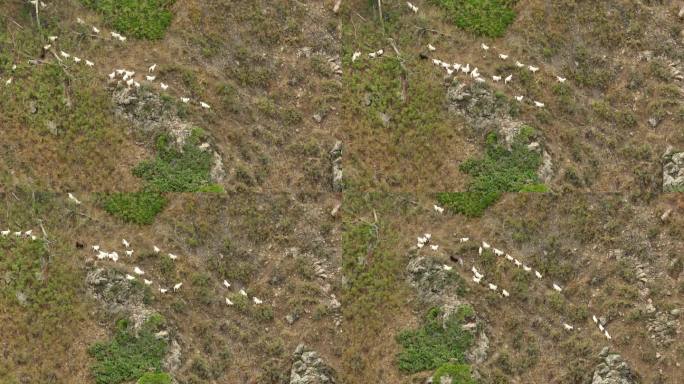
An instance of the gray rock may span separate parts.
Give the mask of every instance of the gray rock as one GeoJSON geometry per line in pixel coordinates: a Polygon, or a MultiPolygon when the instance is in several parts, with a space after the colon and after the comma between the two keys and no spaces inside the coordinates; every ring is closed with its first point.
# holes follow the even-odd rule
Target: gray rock
{"type": "Polygon", "coordinates": [[[337,141],[333,148],[330,152],[330,156],[332,163],[332,188],[334,192],[341,192],[343,188],[343,175],[341,162],[342,158],[342,141],[337,141]]]}
{"type": "Polygon", "coordinates": [[[472,364],[480,364],[486,361],[488,355],[489,345],[489,340],[487,336],[483,330],[478,336],[473,347],[467,352],[465,356],[467,361],[468,361],[472,364]]]}
{"type": "Polygon", "coordinates": [[[684,191],[684,152],[676,152],[670,145],[663,156],[663,181],[662,183],[664,192],[684,191]]]}
{"type": "Polygon", "coordinates": [[[660,119],[654,116],[651,116],[648,120],[649,125],[651,125],[654,129],[660,123],[660,119]]]}
{"type": "Polygon", "coordinates": [[[602,359],[602,362],[598,364],[594,371],[591,384],[637,384],[637,378],[628,365],[619,354],[611,353],[608,347],[605,347],[598,356],[602,359]]]}
{"type": "Polygon", "coordinates": [[[304,344],[299,344],[294,354],[294,361],[291,368],[289,384],[332,384],[336,383],[336,372],[314,351],[308,350],[304,344]]]}
{"type": "Polygon", "coordinates": [[[291,325],[295,323],[299,318],[299,314],[295,312],[292,313],[287,315],[286,315],[285,319],[288,324],[291,325]]]}
{"type": "Polygon", "coordinates": [[[434,259],[421,256],[419,256],[410,260],[406,268],[408,273],[408,283],[416,289],[418,297],[427,304],[434,305],[444,305],[455,308],[459,305],[463,303],[454,290],[454,271],[445,271],[441,264],[434,259]]]}
{"type": "Polygon", "coordinates": [[[163,367],[168,371],[172,373],[178,370],[181,366],[181,362],[182,352],[181,348],[179,344],[176,340],[171,340],[171,341],[167,350],[167,353],[163,361],[163,367]]]}
{"type": "Polygon", "coordinates": [[[551,181],[554,173],[553,168],[553,164],[552,159],[548,152],[544,150],[542,154],[542,163],[540,167],[537,172],[537,175],[542,182],[548,185],[551,181]]]}

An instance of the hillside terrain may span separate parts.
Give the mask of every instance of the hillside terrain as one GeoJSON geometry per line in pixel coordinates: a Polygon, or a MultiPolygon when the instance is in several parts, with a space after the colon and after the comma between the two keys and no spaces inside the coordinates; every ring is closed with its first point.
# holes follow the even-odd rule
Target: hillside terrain
{"type": "Polygon", "coordinates": [[[501,384],[530,383],[591,384],[680,383],[684,374],[684,194],[684,2],[672,0],[419,0],[410,2],[395,0],[4,0],[0,10],[0,383],[175,384],[218,383],[346,384],[367,383],[501,384]]]}

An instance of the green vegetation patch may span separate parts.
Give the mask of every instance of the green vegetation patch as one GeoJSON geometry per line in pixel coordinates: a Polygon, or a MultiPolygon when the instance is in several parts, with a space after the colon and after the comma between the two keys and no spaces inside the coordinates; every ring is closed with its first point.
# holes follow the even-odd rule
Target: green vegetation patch
{"type": "Polygon", "coordinates": [[[451,383],[458,384],[475,384],[476,382],[471,375],[471,369],[469,365],[463,364],[458,364],[446,363],[438,368],[434,373],[432,382],[436,384],[440,384],[443,377],[451,377],[451,383]]]}
{"type": "Polygon", "coordinates": [[[541,156],[538,152],[529,150],[521,136],[514,142],[509,150],[498,144],[496,135],[492,133],[488,136],[487,141],[485,155],[479,158],[471,158],[460,165],[460,170],[472,176],[473,178],[466,192],[451,192],[438,194],[437,198],[440,203],[454,212],[464,214],[471,217],[481,216],[486,208],[495,203],[504,192],[545,192],[549,191],[540,181],[536,173],[541,163],[541,156]]]}
{"type": "Polygon", "coordinates": [[[448,19],[460,28],[478,35],[490,37],[498,37],[503,36],[509,25],[514,21],[516,14],[512,8],[518,0],[432,0],[432,2],[438,5],[446,11],[448,19]]]}
{"type": "MultiPolygon", "coordinates": [[[[141,326],[136,335],[132,329],[132,325],[125,319],[119,320],[116,325],[116,332],[112,341],[98,342],[90,347],[89,353],[97,361],[92,365],[91,370],[97,384],[116,384],[141,378],[149,371],[160,373],[162,368],[162,361],[167,349],[167,341],[158,338],[153,335],[161,329],[165,321],[161,315],[153,315],[141,326]]],[[[146,383],[164,383],[161,378],[147,375],[146,383]],[[149,381],[154,379],[158,381],[149,381]]]]}
{"type": "Polygon", "coordinates": [[[116,193],[106,197],[103,204],[103,208],[109,213],[124,220],[124,221],[142,225],[151,224],[158,213],[162,211],[166,204],[166,200],[164,196],[155,192],[145,192],[121,193],[116,193]]]}
{"type": "Polygon", "coordinates": [[[404,349],[398,356],[398,366],[403,371],[411,373],[435,369],[450,361],[463,362],[465,353],[472,343],[472,334],[462,329],[463,323],[474,315],[472,306],[460,306],[456,312],[443,319],[444,313],[438,308],[433,308],[428,311],[422,327],[416,330],[409,330],[401,332],[397,337],[397,341],[404,349]]]}
{"type": "Polygon", "coordinates": [[[138,380],[137,384],[172,384],[172,377],[168,373],[162,372],[155,373],[151,372],[147,372],[138,380]]]}
{"type": "Polygon", "coordinates": [[[213,157],[210,151],[202,150],[199,145],[204,133],[199,129],[195,129],[186,140],[182,150],[177,149],[172,142],[172,138],[167,134],[162,134],[157,138],[156,147],[157,153],[155,159],[142,161],[133,170],[134,175],[143,179],[148,182],[145,190],[159,192],[197,192],[207,188],[211,189],[210,184],[211,178],[210,173],[213,161],[213,157]]]}
{"type": "Polygon", "coordinates": [[[80,0],[84,5],[103,14],[111,26],[119,32],[127,36],[132,36],[141,39],[157,40],[162,38],[170,24],[173,16],[170,10],[170,8],[176,0],[80,0]]]}

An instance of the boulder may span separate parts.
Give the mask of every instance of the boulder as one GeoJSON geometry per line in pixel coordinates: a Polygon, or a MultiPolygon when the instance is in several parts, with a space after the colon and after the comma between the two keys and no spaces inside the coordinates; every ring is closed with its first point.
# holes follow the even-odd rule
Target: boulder
{"type": "Polygon", "coordinates": [[[663,156],[663,177],[662,186],[664,192],[671,192],[684,191],[684,152],[676,152],[670,145],[663,156]]]}
{"type": "Polygon", "coordinates": [[[308,350],[304,344],[299,344],[296,349],[294,355],[294,361],[292,365],[289,384],[332,384],[336,383],[336,372],[314,351],[308,350]]]}
{"type": "Polygon", "coordinates": [[[597,366],[594,371],[591,384],[637,384],[637,377],[628,365],[619,354],[611,353],[608,347],[605,347],[598,356],[603,360],[597,366]]]}

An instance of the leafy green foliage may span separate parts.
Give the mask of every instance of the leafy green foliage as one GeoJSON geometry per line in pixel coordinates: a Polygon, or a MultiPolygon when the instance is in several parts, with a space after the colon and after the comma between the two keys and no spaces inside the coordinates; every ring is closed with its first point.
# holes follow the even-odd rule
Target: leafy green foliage
{"type": "Polygon", "coordinates": [[[438,368],[434,373],[432,382],[437,384],[441,383],[441,379],[446,376],[451,377],[452,381],[451,382],[455,384],[475,384],[476,382],[471,376],[471,370],[469,365],[463,364],[458,364],[446,363],[438,368]]]}
{"type": "MultiPolygon", "coordinates": [[[[94,377],[97,384],[116,384],[141,378],[145,373],[152,370],[157,372],[161,372],[161,363],[167,349],[167,342],[163,339],[156,338],[154,334],[160,330],[164,322],[164,318],[159,315],[150,317],[141,327],[136,336],[127,320],[123,319],[117,322],[114,338],[107,342],[98,342],[90,347],[89,352],[96,361],[91,368],[94,377]]],[[[161,378],[155,378],[159,381],[147,381],[151,383],[164,383],[161,378]]]]}
{"type": "Polygon", "coordinates": [[[397,341],[404,349],[398,356],[398,365],[401,370],[411,373],[434,369],[450,361],[463,361],[465,352],[470,346],[472,342],[472,336],[468,331],[464,331],[461,326],[466,318],[473,317],[472,308],[462,306],[457,312],[443,319],[443,312],[438,308],[433,308],[427,312],[422,329],[402,331],[397,337],[397,341]]]}
{"type": "Polygon", "coordinates": [[[508,26],[514,21],[516,14],[511,8],[516,2],[516,0],[432,0],[432,2],[440,6],[447,12],[447,16],[454,24],[463,29],[478,35],[490,37],[498,37],[503,36],[508,26]]]}
{"type": "Polygon", "coordinates": [[[109,213],[122,219],[127,222],[143,225],[152,223],[157,214],[162,211],[166,204],[166,199],[160,193],[142,191],[144,192],[124,193],[117,193],[107,196],[103,204],[103,208],[109,213]]]}
{"type": "Polygon", "coordinates": [[[536,172],[541,163],[541,156],[537,152],[529,150],[520,138],[513,144],[510,151],[496,142],[496,138],[493,134],[488,137],[485,155],[481,158],[472,158],[462,163],[459,170],[474,177],[466,192],[439,193],[437,197],[438,201],[456,213],[461,213],[471,217],[481,216],[485,209],[497,201],[503,192],[546,192],[546,187],[540,184],[536,172]]]}
{"type": "Polygon", "coordinates": [[[125,35],[129,35],[141,39],[159,40],[163,37],[172,20],[172,14],[169,8],[176,0],[81,0],[82,3],[90,8],[101,12],[109,22],[112,27],[125,35]]]}
{"type": "Polygon", "coordinates": [[[172,380],[171,376],[167,373],[163,372],[147,372],[138,380],[137,384],[171,384],[172,380]]]}
{"type": "Polygon", "coordinates": [[[208,186],[211,179],[210,172],[212,164],[212,156],[210,152],[201,149],[198,145],[203,134],[200,129],[195,129],[185,143],[182,151],[175,148],[171,142],[171,137],[165,133],[159,136],[156,144],[157,154],[155,159],[143,161],[134,168],[133,173],[148,182],[145,190],[157,192],[196,192],[208,186]]]}

